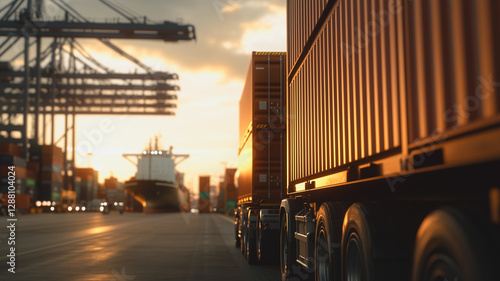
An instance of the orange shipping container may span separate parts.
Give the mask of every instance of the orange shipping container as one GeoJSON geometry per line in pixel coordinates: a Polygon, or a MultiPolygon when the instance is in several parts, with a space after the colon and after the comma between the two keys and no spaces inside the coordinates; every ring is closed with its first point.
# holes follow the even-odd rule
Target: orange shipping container
{"type": "MultiPolygon", "coordinates": [[[[14,171],[15,173],[15,178],[19,178],[22,179],[26,178],[26,168],[19,167],[15,167],[14,171]]],[[[9,166],[5,166],[4,165],[0,166],[0,177],[5,178],[6,178],[9,176],[9,172],[11,172],[11,169],[10,171],[9,166]]]]}
{"type": "Polygon", "coordinates": [[[9,155],[13,156],[22,157],[22,148],[19,146],[15,144],[9,143],[0,143],[0,155],[9,155]]]}
{"type": "Polygon", "coordinates": [[[26,166],[27,168],[27,170],[29,170],[33,171],[38,172],[40,168],[40,163],[38,162],[32,161],[28,161],[26,166]]]}
{"type": "Polygon", "coordinates": [[[282,52],[253,52],[240,102],[239,127],[239,139],[238,162],[239,176],[238,203],[249,203],[264,200],[268,203],[275,203],[280,202],[285,191],[285,185],[284,180],[286,173],[285,165],[286,155],[284,150],[286,142],[285,126],[286,114],[286,70],[285,66],[286,54],[282,52]]]}
{"type": "MultiPolygon", "coordinates": [[[[25,209],[30,208],[30,195],[28,194],[16,194],[15,199],[15,207],[19,209],[25,209]]],[[[8,202],[8,194],[4,194],[3,198],[4,202],[8,202]]]]}
{"type": "Polygon", "coordinates": [[[60,173],[48,172],[42,172],[42,181],[63,182],[62,181],[62,175],[60,173]]]}
{"type": "Polygon", "coordinates": [[[44,145],[42,148],[42,154],[47,154],[51,155],[60,156],[62,157],[63,153],[61,148],[54,145],[44,145]]]}
{"type": "Polygon", "coordinates": [[[63,164],[63,157],[61,156],[49,154],[43,154],[42,157],[42,165],[58,165],[62,166],[63,164]]]}

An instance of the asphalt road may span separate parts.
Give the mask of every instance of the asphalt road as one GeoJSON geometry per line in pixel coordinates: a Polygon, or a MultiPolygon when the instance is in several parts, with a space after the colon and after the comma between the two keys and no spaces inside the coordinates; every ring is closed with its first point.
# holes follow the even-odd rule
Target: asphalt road
{"type": "Polygon", "coordinates": [[[15,273],[9,273],[8,257],[9,253],[8,237],[10,233],[6,216],[0,217],[0,224],[4,225],[0,230],[0,280],[20,280],[24,281],[41,280],[69,281],[74,280],[124,281],[179,280],[249,280],[280,280],[278,265],[248,265],[238,249],[234,247],[233,225],[231,219],[220,215],[210,214],[161,214],[147,215],[132,213],[102,215],[98,213],[80,213],[78,214],[45,214],[17,216],[15,235],[16,246],[15,273]]]}

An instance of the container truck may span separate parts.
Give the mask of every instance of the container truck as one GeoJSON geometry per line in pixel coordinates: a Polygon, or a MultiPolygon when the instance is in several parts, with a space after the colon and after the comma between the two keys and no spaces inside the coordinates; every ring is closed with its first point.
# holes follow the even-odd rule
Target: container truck
{"type": "Polygon", "coordinates": [[[419,0],[321,0],[315,1],[287,0],[287,111],[286,142],[287,194],[280,204],[280,265],[282,280],[411,280],[415,281],[460,280],[500,280],[500,60],[500,2],[495,0],[459,0],[449,1],[419,0]]]}
{"type": "Polygon", "coordinates": [[[239,131],[238,202],[235,212],[235,245],[240,248],[250,264],[269,261],[279,257],[279,204],[285,193],[285,141],[286,108],[285,91],[286,56],[284,52],[253,52],[240,102],[239,131]]]}

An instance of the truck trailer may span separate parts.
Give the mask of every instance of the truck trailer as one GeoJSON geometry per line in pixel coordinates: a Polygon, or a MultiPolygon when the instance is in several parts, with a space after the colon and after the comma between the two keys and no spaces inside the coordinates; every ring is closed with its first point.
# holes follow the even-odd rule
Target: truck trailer
{"type": "Polygon", "coordinates": [[[235,212],[235,246],[240,248],[249,263],[253,264],[278,260],[279,254],[279,206],[286,193],[286,185],[285,180],[286,174],[285,165],[286,153],[285,149],[286,137],[285,133],[286,125],[286,74],[286,56],[284,52],[253,52],[240,102],[238,166],[238,203],[235,212]]]}
{"type": "Polygon", "coordinates": [[[280,265],[282,280],[333,280],[492,281],[500,278],[500,2],[495,0],[460,0],[446,1],[424,0],[287,0],[287,46],[286,145],[287,193],[280,206],[280,265]]]}

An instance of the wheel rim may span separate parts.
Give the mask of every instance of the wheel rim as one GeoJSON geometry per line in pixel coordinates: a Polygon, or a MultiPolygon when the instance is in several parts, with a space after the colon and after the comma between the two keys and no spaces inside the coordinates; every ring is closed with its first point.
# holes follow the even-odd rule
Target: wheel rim
{"type": "Polygon", "coordinates": [[[330,276],[330,272],[329,268],[330,260],[329,254],[327,248],[327,242],[324,229],[321,229],[318,235],[316,258],[316,260],[318,268],[317,275],[318,273],[318,280],[323,281],[328,281],[330,276]]]}
{"type": "Polygon", "coordinates": [[[427,261],[421,281],[458,281],[462,280],[461,275],[458,264],[448,255],[443,253],[434,253],[427,261]]]}
{"type": "Polygon", "coordinates": [[[358,281],[365,280],[366,273],[365,268],[362,264],[363,262],[360,245],[359,244],[359,239],[356,234],[352,233],[350,237],[348,243],[346,251],[346,275],[347,281],[358,281]]]}

